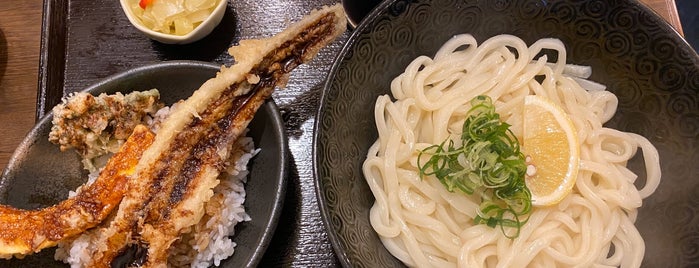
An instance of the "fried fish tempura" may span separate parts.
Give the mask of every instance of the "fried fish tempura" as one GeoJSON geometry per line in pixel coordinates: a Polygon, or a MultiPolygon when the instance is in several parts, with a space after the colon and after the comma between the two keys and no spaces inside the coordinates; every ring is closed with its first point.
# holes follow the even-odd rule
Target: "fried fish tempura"
{"type": "Polygon", "coordinates": [[[108,162],[95,182],[82,188],[77,195],[54,206],[38,210],[23,210],[0,204],[0,258],[8,258],[35,253],[45,248],[53,246],[64,239],[73,237],[102,222],[117,206],[123,197],[126,189],[127,181],[132,174],[143,152],[154,140],[155,135],[144,126],[139,125],[115,155],[108,162]]]}
{"type": "Polygon", "coordinates": [[[168,250],[172,243],[201,219],[204,212],[203,207],[213,194],[212,190],[218,183],[217,177],[225,167],[233,143],[245,129],[257,110],[271,94],[275,87],[284,86],[291,71],[297,66],[310,60],[320,49],[340,35],[346,28],[346,18],[340,5],[315,11],[283,32],[269,39],[242,41],[228,52],[236,59],[236,64],[228,68],[223,67],[216,77],[207,81],[188,99],[180,104],[176,110],[163,122],[154,142],[144,154],[136,169],[138,180],[134,180],[112,221],[85,234],[90,246],[81,255],[91,258],[85,262],[70,264],[87,267],[108,267],[129,248],[136,247],[145,249],[146,254],[138,257],[126,265],[146,267],[166,267],[168,250]]]}

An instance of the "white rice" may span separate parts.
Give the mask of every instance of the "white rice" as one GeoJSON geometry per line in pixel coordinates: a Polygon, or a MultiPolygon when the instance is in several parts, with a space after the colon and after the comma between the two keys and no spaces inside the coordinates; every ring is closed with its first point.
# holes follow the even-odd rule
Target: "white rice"
{"type": "Polygon", "coordinates": [[[85,266],[82,264],[88,263],[92,258],[89,253],[90,249],[91,231],[81,235],[73,241],[59,242],[58,246],[55,252],[54,259],[70,264],[72,268],[79,268],[85,266]]]}
{"type": "Polygon", "coordinates": [[[228,169],[219,176],[220,184],[214,188],[214,196],[206,205],[206,212],[199,224],[195,225],[192,231],[182,236],[180,240],[176,241],[170,249],[169,267],[200,267],[219,266],[222,261],[233,255],[236,244],[230,237],[234,234],[235,225],[240,222],[251,220],[243,205],[246,195],[244,187],[249,172],[247,166],[250,159],[260,151],[255,149],[251,137],[241,137],[236,143],[233,148],[228,169]]]}
{"type": "MultiPolygon", "coordinates": [[[[219,266],[222,261],[233,255],[236,244],[230,236],[234,235],[234,228],[237,223],[251,220],[250,216],[246,213],[243,205],[246,195],[244,187],[249,172],[247,168],[249,160],[258,153],[260,149],[255,149],[252,138],[243,136],[237,140],[233,147],[227,170],[220,175],[220,184],[214,188],[214,195],[205,206],[206,213],[198,224],[190,228],[189,232],[182,235],[180,240],[174,242],[170,250],[168,267],[200,267],[219,266]]],[[[60,260],[76,268],[81,267],[91,259],[89,242],[92,232],[87,232],[70,242],[60,243],[54,256],[56,260],[60,260]]]]}

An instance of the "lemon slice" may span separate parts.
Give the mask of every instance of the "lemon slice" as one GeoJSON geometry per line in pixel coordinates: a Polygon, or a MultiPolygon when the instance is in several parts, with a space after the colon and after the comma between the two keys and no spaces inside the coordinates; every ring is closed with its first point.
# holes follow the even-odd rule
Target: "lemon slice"
{"type": "Polygon", "coordinates": [[[569,194],[575,183],[578,172],[579,162],[579,144],[576,129],[566,112],[546,98],[534,95],[530,95],[524,98],[522,151],[526,157],[529,165],[525,181],[532,194],[532,204],[538,206],[544,206],[556,204],[569,194]]]}

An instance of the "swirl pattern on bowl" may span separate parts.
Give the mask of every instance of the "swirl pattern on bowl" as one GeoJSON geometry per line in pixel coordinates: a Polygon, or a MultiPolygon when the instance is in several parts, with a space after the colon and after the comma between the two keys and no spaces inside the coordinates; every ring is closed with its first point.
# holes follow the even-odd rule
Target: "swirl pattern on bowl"
{"type": "MultiPolygon", "coordinates": [[[[657,192],[643,202],[636,224],[646,242],[645,267],[699,265],[699,211],[695,200],[699,193],[699,113],[699,56],[666,22],[640,3],[632,0],[608,1],[557,1],[535,0],[464,1],[448,0],[393,0],[382,3],[355,31],[335,63],[326,83],[316,123],[314,144],[316,185],[321,209],[331,241],[343,265],[347,267],[393,267],[403,265],[384,248],[369,221],[369,210],[375,201],[362,174],[362,165],[368,149],[377,138],[373,117],[375,97],[388,93],[391,80],[400,73],[411,60],[420,55],[431,55],[454,34],[469,33],[481,41],[496,34],[514,34],[530,43],[540,38],[551,37],[561,39],[568,49],[568,63],[593,66],[592,80],[605,84],[620,99],[617,113],[607,125],[615,128],[640,134],[648,138],[659,149],[663,179],[657,192]]],[[[642,166],[642,157],[636,157],[629,164],[630,169],[639,171],[642,166]]],[[[644,174],[640,171],[637,186],[642,187],[644,174]]]]}

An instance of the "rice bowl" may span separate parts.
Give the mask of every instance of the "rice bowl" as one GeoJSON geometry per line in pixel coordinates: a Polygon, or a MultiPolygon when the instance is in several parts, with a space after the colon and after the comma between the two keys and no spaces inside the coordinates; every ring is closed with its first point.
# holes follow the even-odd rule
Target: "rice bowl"
{"type": "MultiPolygon", "coordinates": [[[[246,245],[238,248],[233,256],[221,261],[221,267],[255,266],[259,261],[273,235],[283,203],[286,180],[286,154],[287,146],[281,118],[274,102],[267,102],[259,111],[249,126],[248,136],[253,140],[259,151],[248,163],[249,178],[245,186],[246,198],[244,205],[251,220],[239,223],[236,230],[243,230],[230,235],[233,241],[239,245],[246,245]]],[[[60,152],[55,145],[49,143],[47,138],[51,125],[51,115],[42,119],[19,147],[5,173],[0,187],[0,191],[12,190],[3,201],[7,204],[26,207],[33,204],[24,198],[49,189],[57,194],[54,200],[48,199],[40,203],[33,203],[34,207],[48,206],[61,200],[70,192],[85,182],[87,174],[76,154],[60,152]],[[43,177],[64,181],[58,186],[40,187],[53,183],[42,181],[43,177]],[[20,184],[34,180],[28,185],[20,184]]],[[[188,61],[172,61],[139,67],[107,78],[85,90],[95,95],[106,93],[110,94],[119,91],[126,93],[136,89],[168,88],[161,98],[168,105],[189,95],[204,80],[209,78],[219,69],[218,65],[208,63],[188,61]]],[[[53,260],[53,250],[46,250],[47,255],[43,253],[26,256],[24,259],[0,260],[0,266],[62,267],[66,264],[53,260]]]]}

